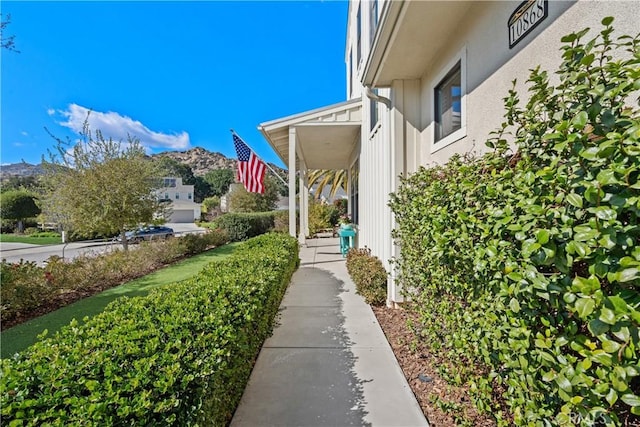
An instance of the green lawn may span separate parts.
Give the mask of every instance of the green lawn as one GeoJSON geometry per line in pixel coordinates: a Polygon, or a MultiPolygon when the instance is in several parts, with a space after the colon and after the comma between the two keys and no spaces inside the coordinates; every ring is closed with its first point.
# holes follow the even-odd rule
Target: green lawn
{"type": "Polygon", "coordinates": [[[205,265],[213,261],[223,259],[231,254],[238,244],[233,243],[206,252],[187,259],[130,282],[107,290],[101,293],[76,302],[60,309],[11,328],[0,334],[0,357],[5,358],[15,353],[23,350],[37,341],[37,337],[46,329],[50,336],[75,318],[81,323],[85,316],[92,316],[102,312],[107,305],[118,297],[124,296],[133,297],[146,295],[153,288],[190,278],[200,271],[205,265]]]}
{"type": "Polygon", "coordinates": [[[23,243],[41,245],[58,244],[62,243],[61,236],[49,236],[37,237],[25,235],[9,234],[0,234],[0,242],[15,243],[23,243]]]}

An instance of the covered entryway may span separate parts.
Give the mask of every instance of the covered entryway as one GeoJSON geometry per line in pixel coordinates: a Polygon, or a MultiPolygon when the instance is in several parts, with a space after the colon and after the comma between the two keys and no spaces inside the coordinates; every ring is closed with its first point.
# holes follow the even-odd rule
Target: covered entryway
{"type": "MultiPolygon", "coordinates": [[[[308,221],[308,201],[309,195],[308,170],[346,170],[348,174],[348,182],[352,181],[351,174],[352,166],[358,159],[361,123],[361,99],[357,98],[337,104],[260,124],[258,128],[274,150],[287,166],[289,173],[289,231],[292,236],[298,236],[300,242],[304,243],[309,234],[308,221]],[[296,174],[299,180],[299,209],[300,217],[299,228],[296,227],[296,198],[296,174]]],[[[352,212],[351,194],[348,194],[349,202],[349,212],[352,212]]]]}

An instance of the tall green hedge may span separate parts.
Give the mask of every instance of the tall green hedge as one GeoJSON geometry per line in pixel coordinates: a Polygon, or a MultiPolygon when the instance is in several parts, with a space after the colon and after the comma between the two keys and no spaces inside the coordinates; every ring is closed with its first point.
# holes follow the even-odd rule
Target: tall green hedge
{"type": "Polygon", "coordinates": [[[194,278],[158,289],[146,297],[117,299],[102,313],[81,326],[74,322],[52,337],[39,342],[14,358],[1,360],[0,393],[3,425],[227,425],[238,403],[262,343],[270,333],[279,304],[298,262],[298,245],[295,239],[282,234],[268,234],[250,240],[228,260],[212,263],[194,278]]]}
{"type": "Polygon", "coordinates": [[[402,258],[396,261],[399,275],[406,288],[411,290],[422,320],[416,331],[433,350],[451,363],[440,370],[452,383],[468,383],[477,407],[494,415],[499,425],[630,425],[640,421],[640,331],[640,117],[637,98],[640,87],[640,57],[638,36],[613,39],[612,18],[604,18],[602,31],[593,39],[585,40],[588,30],[564,36],[558,85],[553,86],[546,71],[532,69],[528,82],[528,102],[522,106],[515,88],[505,99],[505,122],[488,143],[496,151],[481,158],[455,157],[444,166],[423,169],[405,179],[390,203],[399,223],[395,235],[402,248],[402,258]]]}
{"type": "Polygon", "coordinates": [[[254,237],[274,229],[276,211],[270,212],[244,213],[227,213],[217,218],[213,223],[213,228],[224,230],[232,242],[239,241],[243,241],[249,238],[254,237]]]}

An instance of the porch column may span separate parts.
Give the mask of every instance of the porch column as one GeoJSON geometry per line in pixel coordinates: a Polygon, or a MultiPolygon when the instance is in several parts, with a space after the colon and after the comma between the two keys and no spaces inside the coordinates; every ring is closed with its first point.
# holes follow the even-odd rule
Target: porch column
{"type": "Polygon", "coordinates": [[[289,127],[289,153],[288,157],[289,165],[288,163],[289,179],[289,233],[292,237],[296,237],[296,187],[295,183],[296,173],[296,132],[295,128],[289,127]]]}
{"type": "Polygon", "coordinates": [[[347,170],[347,212],[354,221],[353,215],[352,196],[352,168],[350,165],[347,170]]]}
{"type": "Polygon", "coordinates": [[[310,191],[308,183],[308,170],[305,163],[304,167],[303,180],[304,198],[303,202],[304,204],[304,216],[305,220],[304,222],[304,226],[302,230],[305,236],[309,236],[309,221],[308,217],[309,213],[309,195],[310,191]]]}
{"type": "Polygon", "coordinates": [[[302,160],[300,165],[299,180],[299,208],[300,228],[298,238],[300,244],[306,244],[306,237],[308,234],[308,208],[307,204],[308,200],[304,200],[307,193],[306,184],[306,166],[302,160]]]}

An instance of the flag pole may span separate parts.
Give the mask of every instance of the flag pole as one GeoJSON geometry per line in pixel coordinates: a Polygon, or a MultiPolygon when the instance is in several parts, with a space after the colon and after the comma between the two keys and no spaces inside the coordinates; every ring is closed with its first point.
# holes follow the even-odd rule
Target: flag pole
{"type": "Polygon", "coordinates": [[[237,136],[244,143],[269,169],[275,176],[281,180],[284,185],[288,187],[288,183],[270,166],[268,162],[264,161],[260,156],[258,156],[256,151],[251,147],[232,129],[230,129],[233,135],[237,136]]]}

